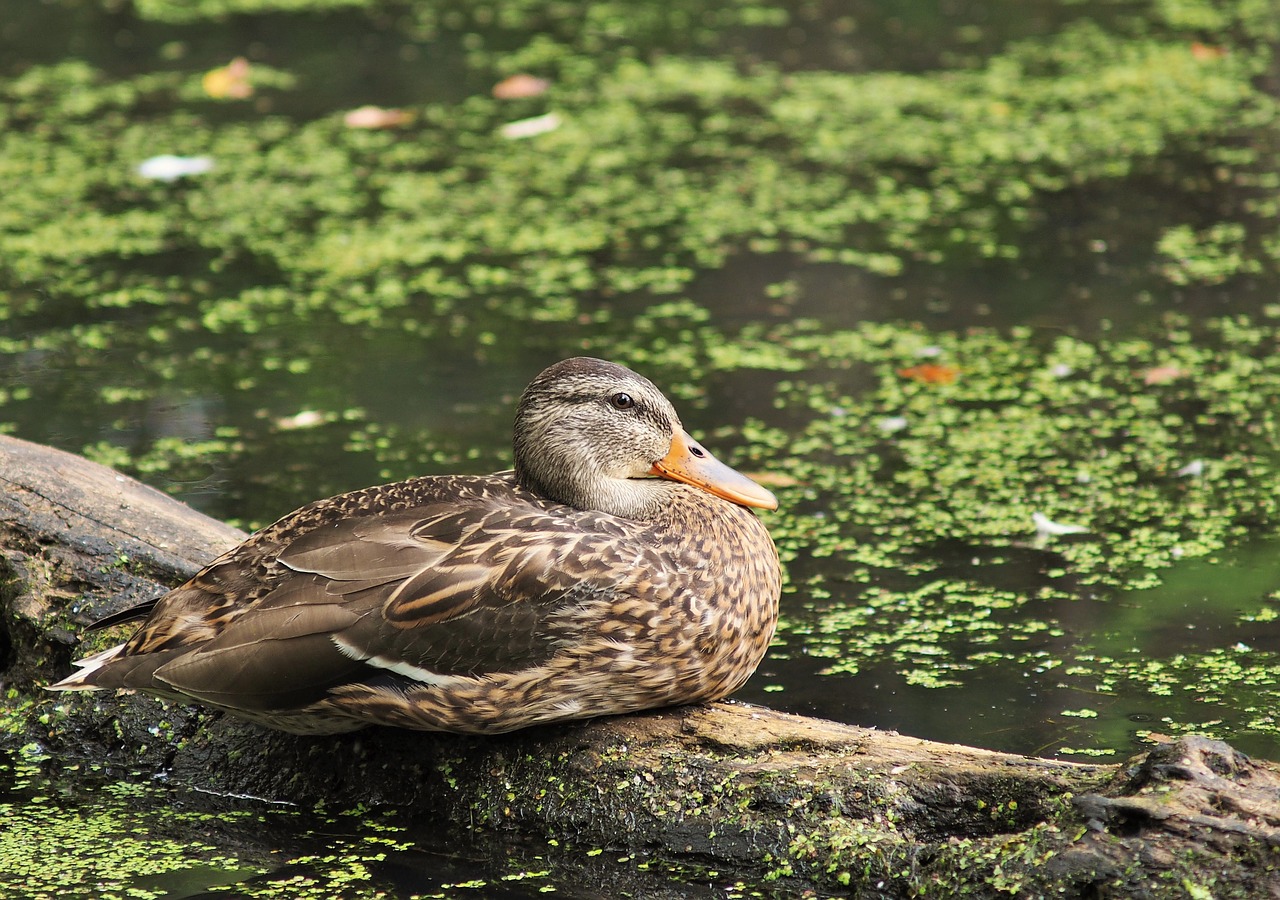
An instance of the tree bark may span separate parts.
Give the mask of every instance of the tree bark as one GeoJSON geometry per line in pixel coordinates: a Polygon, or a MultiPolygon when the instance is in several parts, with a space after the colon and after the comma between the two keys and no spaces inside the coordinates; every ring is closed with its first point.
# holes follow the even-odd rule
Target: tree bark
{"type": "Polygon", "coordinates": [[[870,896],[1280,897],[1280,765],[1247,758],[1224,743],[1190,736],[1118,766],[1072,764],[936,743],[728,702],[477,738],[376,729],[323,739],[280,734],[218,714],[132,695],[51,695],[41,687],[67,673],[72,659],[122,639],[120,629],[79,642],[86,623],[163,592],[244,536],[147,487],[74,455],[0,436],[0,682],[6,697],[0,740],[8,750],[35,741],[55,755],[156,771],[197,788],[299,802],[395,804],[458,826],[571,837],[583,844],[697,857],[743,878],[786,878],[798,886],[870,896]]]}

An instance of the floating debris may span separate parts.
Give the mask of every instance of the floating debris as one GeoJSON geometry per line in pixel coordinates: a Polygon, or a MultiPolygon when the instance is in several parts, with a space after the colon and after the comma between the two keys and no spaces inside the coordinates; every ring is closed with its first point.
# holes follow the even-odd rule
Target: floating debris
{"type": "Polygon", "coordinates": [[[214,169],[213,157],[205,156],[186,157],[167,154],[148,158],[136,167],[137,174],[145,179],[171,182],[180,178],[204,174],[214,169]]]}
{"type": "Polygon", "coordinates": [[[1173,365],[1165,365],[1147,368],[1140,373],[1144,384],[1149,385],[1155,385],[1168,383],[1184,377],[1188,374],[1185,370],[1173,365]]]}
{"type": "Polygon", "coordinates": [[[275,424],[282,430],[292,430],[312,428],[326,423],[327,419],[323,413],[315,410],[304,410],[294,415],[277,419],[275,424]]]}
{"type": "Polygon", "coordinates": [[[765,486],[783,488],[799,486],[802,481],[791,475],[774,471],[754,471],[748,474],[752,479],[765,486]]]}
{"type": "Polygon", "coordinates": [[[1083,526],[1059,523],[1051,520],[1041,512],[1034,512],[1032,516],[1038,539],[1043,540],[1049,537],[1083,533],[1087,533],[1089,529],[1083,526]]]}
{"type": "Polygon", "coordinates": [[[343,120],[345,125],[350,128],[367,129],[386,129],[398,127],[407,124],[413,120],[413,115],[405,110],[384,108],[372,105],[367,105],[345,113],[343,120]]]}
{"type": "Polygon", "coordinates": [[[541,95],[549,89],[551,82],[547,79],[521,73],[513,75],[495,84],[492,89],[492,95],[497,99],[506,100],[536,97],[541,95]]]}
{"type": "Polygon", "coordinates": [[[930,384],[953,384],[959,378],[960,370],[953,366],[935,363],[924,363],[896,370],[899,376],[912,380],[930,384]]]}
{"type": "Polygon", "coordinates": [[[1209,61],[1221,59],[1226,56],[1228,51],[1222,47],[1207,44],[1200,42],[1193,42],[1190,46],[1191,55],[1197,60],[1202,61],[1209,61]]]}
{"type": "Polygon", "coordinates": [[[1197,459],[1191,461],[1186,465],[1178,469],[1175,474],[1179,477],[1197,477],[1202,475],[1205,470],[1205,461],[1201,459],[1197,459]]]}
{"type": "Polygon", "coordinates": [[[503,137],[514,140],[528,138],[555,130],[562,124],[562,119],[557,113],[552,112],[540,116],[514,121],[503,125],[500,130],[503,137]]]}
{"type": "Polygon", "coordinates": [[[201,84],[206,94],[211,98],[236,100],[249,98],[253,95],[254,89],[251,79],[251,65],[245,57],[237,57],[225,66],[211,70],[202,77],[201,84]]]}

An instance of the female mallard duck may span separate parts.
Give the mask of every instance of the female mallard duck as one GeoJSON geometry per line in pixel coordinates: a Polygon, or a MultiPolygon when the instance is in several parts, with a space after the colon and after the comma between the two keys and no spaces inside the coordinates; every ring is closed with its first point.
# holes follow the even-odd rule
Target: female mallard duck
{"type": "Polygon", "coordinates": [[[250,537],[159,600],[110,621],[146,617],[129,641],[81,661],[79,671],[51,687],[60,690],[130,688],[166,698],[197,701],[276,728],[299,733],[337,733],[375,724],[454,732],[498,733],[536,724],[718,699],[740,687],[758,666],[775,629],[780,582],[779,558],[766,530],[749,507],[776,508],[774,495],[718,461],[684,432],[673,406],[651,382],[620,365],[577,357],[549,367],[530,384],[519,401],[514,430],[514,470],[486,476],[429,476],[357,491],[309,504],[250,537]]]}

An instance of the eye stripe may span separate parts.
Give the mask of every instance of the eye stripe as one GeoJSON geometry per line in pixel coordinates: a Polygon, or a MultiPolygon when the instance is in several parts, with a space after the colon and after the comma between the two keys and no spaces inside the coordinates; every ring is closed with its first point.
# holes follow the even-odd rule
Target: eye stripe
{"type": "Polygon", "coordinates": [[[614,410],[612,398],[618,394],[623,393],[632,398],[633,404],[629,411],[643,420],[653,423],[655,427],[664,430],[671,429],[671,420],[661,409],[644,401],[641,393],[628,390],[618,390],[616,385],[610,390],[605,387],[603,391],[598,387],[567,391],[559,395],[558,399],[565,404],[593,404],[604,403],[614,410]]]}

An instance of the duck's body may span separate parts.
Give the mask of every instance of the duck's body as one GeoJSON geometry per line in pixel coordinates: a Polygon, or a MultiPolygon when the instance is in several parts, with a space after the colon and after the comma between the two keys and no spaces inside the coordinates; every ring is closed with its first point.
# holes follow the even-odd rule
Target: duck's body
{"type": "Polygon", "coordinates": [[[375,723],[430,730],[492,734],[541,723],[718,699],[741,687],[762,659],[776,624],[780,572],[776,552],[762,523],[744,504],[771,506],[772,496],[690,443],[665,398],[648,381],[621,367],[596,360],[568,360],[542,373],[526,392],[516,419],[516,471],[486,476],[422,477],[316,501],[255,534],[157,602],[130,641],[88,659],[55,689],[133,688],[164,697],[195,700],[274,727],[302,733],[340,732],[375,723]]]}

